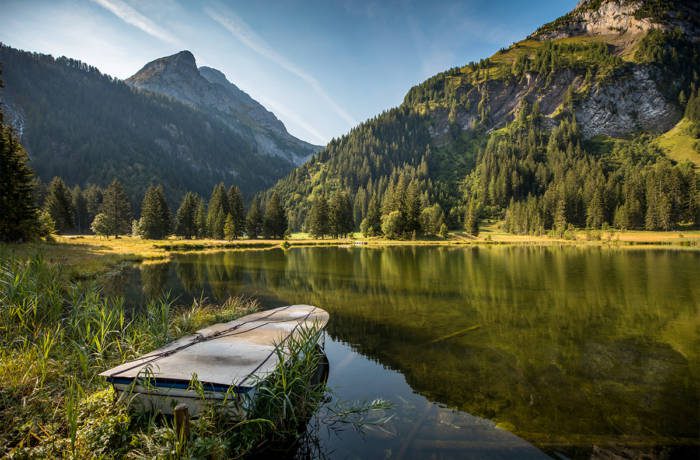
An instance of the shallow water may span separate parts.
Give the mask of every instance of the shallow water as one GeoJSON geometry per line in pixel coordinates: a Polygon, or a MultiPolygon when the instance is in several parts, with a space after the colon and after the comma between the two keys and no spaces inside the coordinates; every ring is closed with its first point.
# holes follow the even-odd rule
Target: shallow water
{"type": "Polygon", "coordinates": [[[257,297],[267,307],[296,303],[314,304],[330,311],[327,346],[331,367],[329,383],[337,400],[370,400],[380,396],[394,403],[392,420],[380,429],[372,427],[363,434],[348,430],[339,433],[322,426],[315,429],[315,454],[336,458],[537,458],[546,455],[579,458],[636,458],[697,458],[700,433],[700,253],[687,251],[557,247],[483,247],[461,248],[433,247],[351,248],[321,247],[182,255],[167,264],[146,264],[115,278],[107,290],[124,294],[131,304],[167,290],[184,302],[203,294],[214,301],[241,294],[257,297]]]}

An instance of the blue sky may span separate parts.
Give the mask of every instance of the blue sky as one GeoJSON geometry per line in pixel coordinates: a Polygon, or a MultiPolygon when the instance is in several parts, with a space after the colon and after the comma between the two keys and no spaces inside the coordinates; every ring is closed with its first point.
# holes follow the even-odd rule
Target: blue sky
{"type": "Polygon", "coordinates": [[[224,72],[230,80],[275,113],[296,137],[320,144],[345,133],[354,125],[400,103],[410,87],[443,70],[491,55],[500,48],[523,38],[541,24],[564,14],[575,6],[576,0],[507,1],[503,0],[425,1],[288,0],[284,1],[164,0],[47,0],[43,1],[2,0],[0,20],[0,41],[17,48],[80,59],[113,76],[126,79],[149,61],[185,49],[192,51],[199,65],[211,66],[224,72]]]}

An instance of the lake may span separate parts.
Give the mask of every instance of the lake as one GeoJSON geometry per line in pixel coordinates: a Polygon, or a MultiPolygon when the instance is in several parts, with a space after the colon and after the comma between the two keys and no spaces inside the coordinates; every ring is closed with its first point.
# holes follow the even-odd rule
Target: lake
{"type": "Polygon", "coordinates": [[[313,441],[306,448],[315,456],[334,458],[595,458],[699,458],[700,433],[700,252],[579,247],[476,246],[472,247],[320,247],[183,254],[164,264],[146,264],[113,277],[105,290],[122,294],[133,304],[167,290],[182,303],[202,295],[217,302],[233,294],[257,297],[265,307],[302,303],[319,306],[330,312],[326,347],[330,362],[331,405],[341,401],[385,399],[393,403],[391,420],[381,427],[370,426],[362,433],[329,425],[322,415],[311,423],[313,441]]]}

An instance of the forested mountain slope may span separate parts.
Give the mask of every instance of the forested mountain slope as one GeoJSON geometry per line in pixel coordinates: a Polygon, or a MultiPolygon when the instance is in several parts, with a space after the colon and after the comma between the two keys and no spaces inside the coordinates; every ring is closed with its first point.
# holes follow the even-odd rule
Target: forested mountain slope
{"type": "MultiPolygon", "coordinates": [[[[47,182],[54,176],[60,176],[70,185],[92,183],[105,186],[116,178],[123,182],[133,204],[137,204],[150,184],[163,183],[168,200],[174,205],[185,191],[195,191],[207,197],[216,183],[237,184],[247,196],[270,186],[313,151],[314,147],[293,138],[279,141],[280,145],[297,143],[293,153],[281,154],[261,147],[248,125],[238,129],[221,114],[215,114],[164,96],[138,90],[119,80],[103,74],[96,68],[75,60],[21,51],[2,45],[0,49],[0,58],[5,86],[0,95],[7,121],[15,127],[29,153],[32,166],[42,180],[47,182]]],[[[286,133],[278,120],[277,130],[286,133]]]]}
{"type": "Polygon", "coordinates": [[[256,146],[256,150],[261,154],[277,156],[298,165],[321,148],[300,140],[289,134],[282,122],[246,93],[227,80],[226,76],[218,70],[208,67],[197,68],[194,56],[188,51],[183,51],[174,55],[161,58],[148,63],[137,73],[124,81],[129,85],[139,89],[165,95],[196,108],[214,117],[232,129],[249,143],[256,146]]]}
{"type": "MultiPolygon", "coordinates": [[[[696,3],[668,0],[628,1],[593,0],[580,2],[575,10],[487,59],[443,72],[410,89],[401,106],[371,119],[331,143],[313,159],[280,181],[272,190],[283,195],[290,208],[290,224],[303,229],[315,197],[340,190],[350,194],[355,204],[355,225],[366,219],[373,200],[381,203],[384,217],[396,210],[405,226],[404,235],[419,230],[419,210],[435,203],[441,205],[452,228],[463,224],[470,216],[504,218],[512,231],[541,232],[555,227],[616,225],[629,228],[665,228],[698,221],[697,175],[690,165],[674,165],[654,138],[673,128],[697,101],[698,72],[700,68],[698,10],[696,3]]],[[[690,129],[690,135],[697,139],[697,130],[690,129]]],[[[686,120],[694,127],[698,121],[686,120]]]]}

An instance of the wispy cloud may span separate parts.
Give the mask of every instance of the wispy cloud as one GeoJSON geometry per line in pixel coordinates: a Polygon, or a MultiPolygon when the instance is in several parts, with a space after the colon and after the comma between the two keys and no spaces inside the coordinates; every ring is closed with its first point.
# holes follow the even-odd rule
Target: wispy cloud
{"type": "Polygon", "coordinates": [[[219,5],[213,7],[207,6],[204,10],[208,16],[227,30],[246,46],[258,54],[273,62],[304,81],[327,103],[329,104],[335,113],[352,127],[357,124],[357,120],[335,101],[324,89],[318,80],[306,71],[275,51],[263,38],[259,36],[238,16],[229,8],[219,5]]]}
{"type": "Polygon", "coordinates": [[[125,22],[162,41],[178,46],[182,43],[169,32],[158,25],[128,4],[121,0],[94,0],[92,1],[109,11],[125,22]]]}
{"type": "Polygon", "coordinates": [[[287,129],[292,125],[298,127],[310,136],[312,142],[322,145],[325,145],[330,137],[322,134],[317,130],[308,122],[300,116],[299,116],[297,112],[276,101],[270,100],[263,96],[256,96],[256,99],[267,108],[273,111],[274,114],[283,118],[288,122],[287,129]]]}

